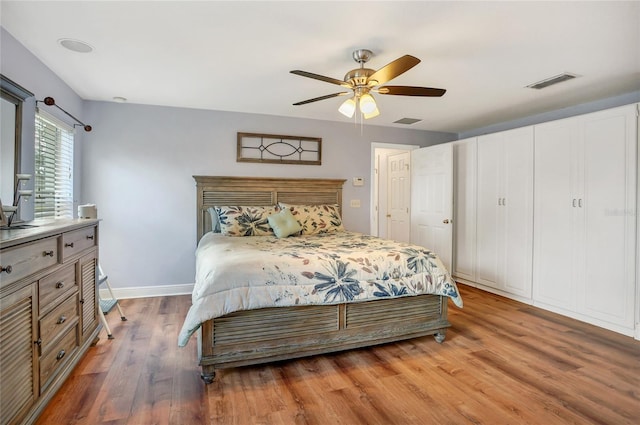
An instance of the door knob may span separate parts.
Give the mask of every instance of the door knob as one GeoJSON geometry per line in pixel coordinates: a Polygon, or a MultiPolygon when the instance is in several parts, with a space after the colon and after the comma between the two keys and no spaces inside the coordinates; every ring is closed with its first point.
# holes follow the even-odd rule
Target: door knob
{"type": "Polygon", "coordinates": [[[448,219],[444,219],[443,222],[443,224],[448,224],[449,222],[449,220],[448,219]]]}

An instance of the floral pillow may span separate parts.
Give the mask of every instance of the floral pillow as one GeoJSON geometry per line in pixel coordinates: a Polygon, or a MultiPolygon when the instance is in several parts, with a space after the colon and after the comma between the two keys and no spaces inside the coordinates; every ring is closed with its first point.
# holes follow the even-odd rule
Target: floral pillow
{"type": "Polygon", "coordinates": [[[280,202],[279,207],[289,209],[302,227],[301,235],[311,235],[315,234],[336,232],[345,230],[343,226],[338,204],[306,205],[291,205],[280,202]]]}
{"type": "Polygon", "coordinates": [[[273,236],[274,234],[268,222],[268,216],[276,212],[275,206],[213,206],[218,216],[221,234],[232,236],[273,236]]]}

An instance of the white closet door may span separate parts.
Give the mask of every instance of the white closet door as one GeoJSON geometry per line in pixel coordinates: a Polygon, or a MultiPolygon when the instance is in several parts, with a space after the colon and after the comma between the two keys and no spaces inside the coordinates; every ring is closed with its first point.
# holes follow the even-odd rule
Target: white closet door
{"type": "Polygon", "coordinates": [[[532,257],[533,243],[532,239],[533,213],[533,127],[527,127],[510,131],[504,133],[502,178],[503,190],[503,198],[501,203],[504,247],[501,278],[504,288],[507,292],[519,295],[531,299],[532,275],[532,257]]]}
{"type": "Polygon", "coordinates": [[[584,159],[584,195],[582,206],[584,221],[583,293],[578,295],[581,302],[580,312],[613,323],[632,328],[634,323],[635,259],[635,221],[632,213],[635,203],[635,174],[636,142],[635,129],[636,122],[635,108],[628,106],[586,116],[582,122],[584,159]]]}
{"type": "Polygon", "coordinates": [[[501,205],[503,197],[500,188],[500,176],[502,137],[501,133],[478,137],[477,142],[477,171],[478,175],[477,182],[477,221],[476,282],[495,288],[500,288],[499,267],[501,263],[501,249],[503,245],[502,239],[504,235],[502,229],[501,205]]]}
{"type": "Polygon", "coordinates": [[[575,191],[577,168],[577,132],[578,124],[576,119],[568,119],[535,126],[534,161],[534,244],[533,291],[535,300],[554,306],[572,310],[576,308],[575,281],[576,258],[575,245],[575,227],[578,217],[575,191]]]}
{"type": "Polygon", "coordinates": [[[460,278],[475,281],[476,231],[476,165],[477,161],[476,138],[453,142],[454,162],[454,238],[454,264],[453,275],[460,278]]]}

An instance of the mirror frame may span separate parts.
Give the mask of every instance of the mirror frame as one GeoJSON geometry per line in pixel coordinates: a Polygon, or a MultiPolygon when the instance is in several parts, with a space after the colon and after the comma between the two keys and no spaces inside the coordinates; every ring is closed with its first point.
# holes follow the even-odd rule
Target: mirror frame
{"type": "Polygon", "coordinates": [[[34,97],[34,94],[24,88],[3,75],[0,73],[0,93],[2,98],[16,105],[15,126],[14,167],[14,177],[13,188],[16,184],[16,174],[21,173],[22,146],[23,124],[23,105],[26,99],[34,97]]]}

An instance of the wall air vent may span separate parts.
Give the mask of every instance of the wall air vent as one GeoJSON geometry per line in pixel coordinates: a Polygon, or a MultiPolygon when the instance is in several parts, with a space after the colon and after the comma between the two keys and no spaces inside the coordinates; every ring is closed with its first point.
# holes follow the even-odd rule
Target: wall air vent
{"type": "Polygon", "coordinates": [[[421,121],[421,119],[409,118],[403,118],[393,122],[394,123],[409,125],[413,124],[417,122],[421,121]]]}
{"type": "Polygon", "coordinates": [[[542,89],[550,86],[556,84],[578,77],[578,75],[564,72],[565,73],[548,78],[526,86],[527,88],[538,89],[542,89]]]}

